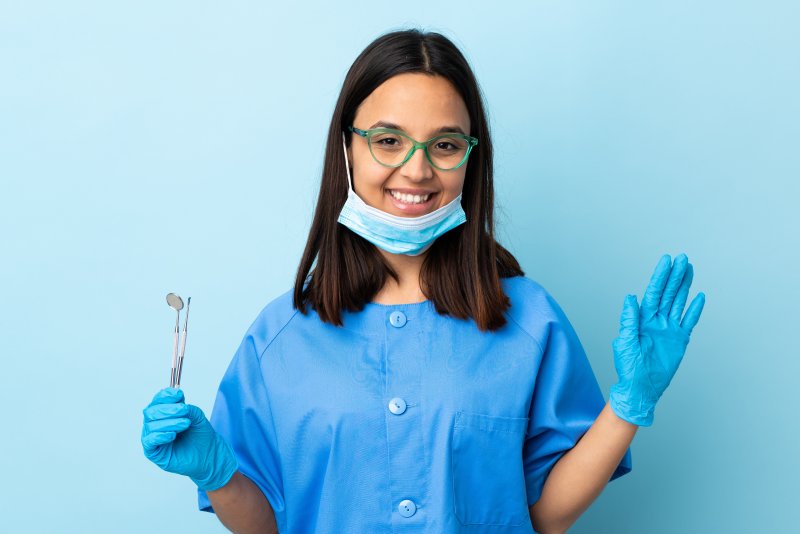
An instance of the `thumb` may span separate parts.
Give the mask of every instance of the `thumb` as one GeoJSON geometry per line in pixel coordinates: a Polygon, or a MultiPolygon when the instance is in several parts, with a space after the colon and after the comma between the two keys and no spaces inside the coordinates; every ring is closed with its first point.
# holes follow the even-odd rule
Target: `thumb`
{"type": "Polygon", "coordinates": [[[636,297],[635,295],[627,295],[624,302],[623,309],[621,314],[619,336],[624,339],[638,339],[639,329],[639,308],[636,297]]]}
{"type": "Polygon", "coordinates": [[[191,426],[195,427],[202,424],[207,420],[205,415],[202,410],[198,407],[194,405],[186,405],[188,410],[187,416],[191,422],[191,426]]]}

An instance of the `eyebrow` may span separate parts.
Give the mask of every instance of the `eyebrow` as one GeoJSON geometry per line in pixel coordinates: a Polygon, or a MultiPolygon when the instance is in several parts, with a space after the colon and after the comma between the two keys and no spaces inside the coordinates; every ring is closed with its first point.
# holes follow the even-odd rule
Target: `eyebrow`
{"type": "MultiPolygon", "coordinates": [[[[396,124],[384,121],[378,121],[368,128],[371,129],[380,127],[405,131],[404,129],[396,124]]],[[[463,135],[468,135],[458,126],[453,126],[443,126],[434,132],[437,133],[459,133],[463,135]]]]}

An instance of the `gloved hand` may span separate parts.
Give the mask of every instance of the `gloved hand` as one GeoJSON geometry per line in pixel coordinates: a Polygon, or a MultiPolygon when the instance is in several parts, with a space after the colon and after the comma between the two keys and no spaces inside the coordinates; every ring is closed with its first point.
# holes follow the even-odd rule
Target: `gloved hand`
{"type": "Polygon", "coordinates": [[[615,365],[620,380],[611,389],[609,400],[612,409],[620,418],[640,426],[650,426],[653,420],[655,405],[669,384],[682,360],[692,331],[699,319],[705,302],[705,295],[699,292],[683,314],[693,276],[693,268],[684,253],[676,257],[673,265],[669,256],[664,254],[657,265],[645,293],[640,310],[635,295],[627,295],[623,306],[619,336],[613,342],[615,365]]]}
{"type": "Polygon", "coordinates": [[[165,471],[189,476],[201,490],[215,490],[225,485],[237,470],[238,463],[230,446],[216,433],[199,407],[185,404],[183,391],[175,388],[164,388],[157,393],[150,404],[143,410],[144,422],[141,439],[145,456],[165,471]]]}

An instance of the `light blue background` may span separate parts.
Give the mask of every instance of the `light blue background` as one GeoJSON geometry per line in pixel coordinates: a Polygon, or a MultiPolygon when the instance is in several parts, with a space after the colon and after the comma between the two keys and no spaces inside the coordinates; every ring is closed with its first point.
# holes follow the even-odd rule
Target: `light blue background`
{"type": "Polygon", "coordinates": [[[35,533],[226,532],[213,515],[197,512],[192,482],[163,472],[145,460],[140,447],[141,410],[168,379],[174,317],[163,298],[171,290],[193,300],[183,386],[190,401],[210,412],[218,382],[246,330],[264,304],[291,286],[316,200],[324,137],[344,74],[361,49],[386,30],[412,26],[441,31],[455,40],[469,58],[485,91],[497,151],[496,178],[499,238],[562,305],[580,335],[605,394],[616,378],[610,346],[625,293],[641,293],[660,254],[687,252],[697,271],[693,290],[707,293],[707,306],[682,366],[658,407],[654,426],[640,430],[633,444],[633,472],[608,486],[571,533],[793,532],[798,492],[798,281],[800,73],[797,3],[791,2],[400,2],[378,3],[302,2],[297,7],[259,2],[16,2],[0,3],[0,334],[2,417],[0,531],[35,533]]]}

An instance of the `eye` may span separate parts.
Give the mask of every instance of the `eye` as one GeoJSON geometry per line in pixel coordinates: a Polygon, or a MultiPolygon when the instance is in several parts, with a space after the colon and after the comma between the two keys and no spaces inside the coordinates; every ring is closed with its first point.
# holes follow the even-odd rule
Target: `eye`
{"type": "Polygon", "coordinates": [[[372,147],[382,150],[389,151],[389,150],[394,151],[402,150],[404,143],[403,138],[395,134],[387,132],[380,133],[373,135],[370,141],[372,147]]]}
{"type": "Polygon", "coordinates": [[[465,143],[460,138],[445,136],[447,137],[440,137],[434,141],[431,148],[435,152],[442,154],[453,154],[465,150],[465,143]]]}

